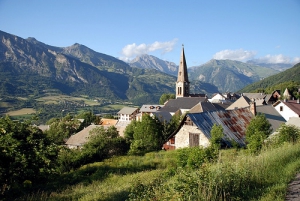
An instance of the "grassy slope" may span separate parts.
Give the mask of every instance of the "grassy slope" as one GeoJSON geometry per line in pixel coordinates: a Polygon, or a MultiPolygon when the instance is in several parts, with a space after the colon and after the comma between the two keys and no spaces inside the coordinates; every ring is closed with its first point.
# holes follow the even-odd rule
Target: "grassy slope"
{"type": "Polygon", "coordinates": [[[227,150],[220,153],[218,161],[213,164],[207,164],[203,168],[196,170],[176,168],[176,151],[154,153],[150,153],[143,157],[131,156],[118,157],[102,162],[91,164],[83,167],[73,172],[64,175],[52,182],[47,184],[47,191],[44,185],[37,193],[21,198],[23,200],[38,200],[42,199],[53,200],[124,200],[128,198],[129,193],[134,191],[133,187],[141,187],[142,194],[155,196],[155,199],[148,200],[185,200],[190,199],[195,200],[220,200],[222,195],[229,196],[233,200],[284,200],[287,184],[292,180],[296,173],[300,168],[300,144],[292,145],[287,144],[282,147],[263,151],[260,155],[256,156],[249,155],[244,151],[227,150]],[[153,184],[162,177],[159,186],[153,184]]]}

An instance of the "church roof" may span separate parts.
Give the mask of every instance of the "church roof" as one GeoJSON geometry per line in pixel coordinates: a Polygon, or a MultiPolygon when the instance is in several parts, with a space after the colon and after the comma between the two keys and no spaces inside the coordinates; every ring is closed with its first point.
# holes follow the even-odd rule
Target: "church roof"
{"type": "Polygon", "coordinates": [[[177,82],[189,82],[188,79],[187,65],[186,62],[184,50],[184,47],[182,47],[182,49],[180,61],[178,73],[177,82]]]}

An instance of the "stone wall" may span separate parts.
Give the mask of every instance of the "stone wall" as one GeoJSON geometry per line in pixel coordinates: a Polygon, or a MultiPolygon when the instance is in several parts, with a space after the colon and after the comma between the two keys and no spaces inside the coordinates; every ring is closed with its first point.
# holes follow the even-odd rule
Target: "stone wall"
{"type": "Polygon", "coordinates": [[[189,147],[189,133],[195,133],[199,134],[199,146],[208,147],[210,144],[209,139],[195,126],[183,125],[182,127],[176,135],[175,138],[175,145],[176,149],[181,148],[189,147]]]}

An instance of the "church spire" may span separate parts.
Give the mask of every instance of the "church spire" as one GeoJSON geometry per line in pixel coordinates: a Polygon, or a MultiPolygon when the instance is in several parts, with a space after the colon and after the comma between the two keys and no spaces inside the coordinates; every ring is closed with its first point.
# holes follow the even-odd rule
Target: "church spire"
{"type": "Polygon", "coordinates": [[[186,62],[184,50],[184,46],[182,44],[182,48],[180,62],[178,71],[178,75],[176,85],[176,98],[181,97],[188,97],[189,95],[189,86],[188,75],[186,62]]]}
{"type": "Polygon", "coordinates": [[[189,82],[188,79],[187,67],[186,62],[184,50],[184,45],[182,45],[182,48],[180,62],[179,66],[178,75],[177,82],[189,82]]]}

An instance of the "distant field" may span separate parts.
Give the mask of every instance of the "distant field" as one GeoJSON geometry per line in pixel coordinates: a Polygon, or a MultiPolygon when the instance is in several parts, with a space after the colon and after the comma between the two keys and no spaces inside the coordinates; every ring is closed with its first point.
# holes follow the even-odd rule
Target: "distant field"
{"type": "Polygon", "coordinates": [[[73,101],[77,102],[78,101],[82,101],[87,105],[92,106],[96,105],[100,105],[101,104],[94,100],[93,100],[83,97],[75,97],[63,95],[50,95],[52,96],[47,96],[40,98],[36,99],[37,101],[44,102],[46,104],[57,104],[61,101],[73,101]]]}
{"type": "Polygon", "coordinates": [[[33,109],[31,108],[24,108],[19,110],[13,111],[9,111],[11,112],[5,113],[8,114],[10,116],[16,116],[30,114],[37,112],[33,109]]]}

